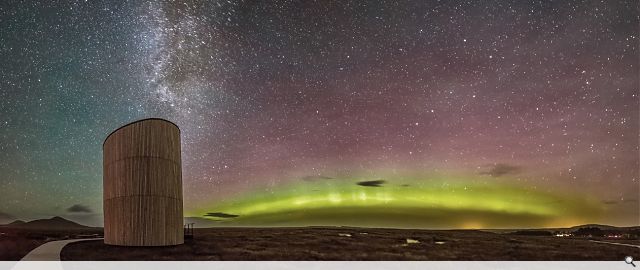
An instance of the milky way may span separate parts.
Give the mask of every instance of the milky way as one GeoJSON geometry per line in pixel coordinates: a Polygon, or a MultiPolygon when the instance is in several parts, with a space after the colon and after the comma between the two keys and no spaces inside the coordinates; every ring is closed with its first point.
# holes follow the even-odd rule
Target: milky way
{"type": "Polygon", "coordinates": [[[636,2],[558,1],[524,3],[520,1],[349,1],[126,1],[94,1],[35,3],[4,1],[0,5],[0,217],[29,219],[59,215],[99,225],[102,211],[102,140],[116,127],[146,117],[163,117],[179,125],[182,133],[185,215],[251,224],[250,208],[297,201],[300,207],[274,208],[264,213],[279,216],[255,221],[261,226],[281,222],[285,212],[301,220],[298,224],[344,224],[345,220],[326,216],[327,208],[367,216],[366,225],[379,225],[373,214],[429,212],[410,226],[431,226],[425,218],[468,214],[469,219],[453,219],[437,227],[526,226],[525,221],[537,226],[568,225],[591,222],[625,225],[640,224],[638,30],[638,11],[636,2]],[[456,201],[481,200],[484,194],[490,198],[484,208],[461,207],[456,201]],[[387,197],[389,211],[380,211],[379,200],[360,200],[360,195],[387,197]],[[520,194],[523,201],[513,202],[512,193],[520,194]],[[69,211],[78,204],[85,212],[69,211]],[[408,203],[410,196],[420,203],[408,203]]]}

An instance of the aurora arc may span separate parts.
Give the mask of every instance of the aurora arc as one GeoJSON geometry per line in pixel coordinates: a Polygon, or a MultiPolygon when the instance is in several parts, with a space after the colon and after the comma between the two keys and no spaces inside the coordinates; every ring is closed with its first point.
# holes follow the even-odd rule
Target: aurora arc
{"type": "Polygon", "coordinates": [[[415,180],[408,184],[404,181],[388,181],[380,187],[371,187],[356,185],[357,181],[353,179],[333,179],[309,183],[299,183],[281,187],[277,191],[248,193],[193,213],[201,217],[206,217],[208,212],[220,212],[236,215],[236,218],[207,218],[218,221],[221,226],[292,226],[331,225],[377,227],[434,228],[505,228],[528,227],[558,227],[575,225],[590,221],[599,216],[604,208],[594,200],[563,194],[529,189],[499,182],[490,183],[473,180],[463,181],[452,181],[445,179],[422,181],[415,180]]]}

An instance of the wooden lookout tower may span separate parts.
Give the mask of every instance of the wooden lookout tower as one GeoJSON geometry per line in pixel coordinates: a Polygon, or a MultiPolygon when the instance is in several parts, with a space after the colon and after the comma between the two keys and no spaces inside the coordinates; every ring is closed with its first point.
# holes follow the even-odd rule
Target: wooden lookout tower
{"type": "Polygon", "coordinates": [[[150,118],[130,123],[115,130],[105,139],[103,146],[104,228],[104,243],[113,245],[134,246],[161,246],[184,244],[180,133],[178,126],[164,119],[150,118]]]}

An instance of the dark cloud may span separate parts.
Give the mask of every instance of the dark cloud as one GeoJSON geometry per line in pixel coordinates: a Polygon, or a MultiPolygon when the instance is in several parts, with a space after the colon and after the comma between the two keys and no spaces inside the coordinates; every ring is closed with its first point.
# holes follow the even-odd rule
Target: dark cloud
{"type": "Polygon", "coordinates": [[[521,171],[521,167],[507,164],[499,163],[494,165],[493,166],[489,171],[483,172],[479,174],[488,175],[489,175],[493,177],[498,177],[509,174],[513,174],[517,173],[521,171]]]}
{"type": "Polygon", "coordinates": [[[602,203],[605,204],[610,205],[614,205],[624,203],[635,203],[638,201],[635,199],[627,199],[623,200],[603,200],[602,203]]]}
{"type": "Polygon", "coordinates": [[[93,213],[93,211],[88,207],[80,204],[76,204],[66,209],[68,213],[93,213]]]}
{"type": "Polygon", "coordinates": [[[302,180],[306,181],[310,181],[327,180],[333,179],[335,178],[325,176],[317,175],[310,175],[312,176],[308,176],[302,177],[302,180]]]}
{"type": "Polygon", "coordinates": [[[221,212],[211,212],[204,215],[206,217],[211,217],[228,218],[232,218],[239,217],[239,215],[230,214],[221,212]]]}
{"type": "Polygon", "coordinates": [[[551,204],[560,204],[566,201],[563,199],[553,199],[549,201],[546,203],[551,204]]]}
{"type": "Polygon", "coordinates": [[[384,180],[371,180],[369,181],[365,181],[357,182],[357,185],[368,187],[381,187],[382,185],[383,184],[387,182],[384,180]]]}

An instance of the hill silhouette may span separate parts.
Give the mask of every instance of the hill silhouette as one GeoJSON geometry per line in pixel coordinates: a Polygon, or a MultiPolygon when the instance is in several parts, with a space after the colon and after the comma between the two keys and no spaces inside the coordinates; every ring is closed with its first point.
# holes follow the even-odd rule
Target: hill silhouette
{"type": "Polygon", "coordinates": [[[571,227],[570,229],[575,230],[581,229],[584,228],[597,228],[603,230],[635,230],[640,229],[640,226],[639,226],[619,227],[610,225],[596,224],[583,224],[585,225],[580,225],[571,227]]]}
{"type": "Polygon", "coordinates": [[[16,220],[10,223],[6,224],[6,226],[17,226],[27,223],[21,220],[16,220]]]}
{"type": "Polygon", "coordinates": [[[85,226],[63,218],[58,216],[48,219],[42,219],[25,222],[17,220],[7,225],[7,227],[16,228],[32,229],[49,230],[63,230],[86,229],[92,227],[85,226]]]}

